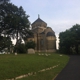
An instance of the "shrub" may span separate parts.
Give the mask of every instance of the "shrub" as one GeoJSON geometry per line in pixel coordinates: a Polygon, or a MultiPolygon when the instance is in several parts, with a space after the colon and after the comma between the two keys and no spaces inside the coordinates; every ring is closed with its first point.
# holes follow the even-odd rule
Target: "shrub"
{"type": "Polygon", "coordinates": [[[26,53],[27,50],[26,49],[25,44],[21,44],[23,43],[19,44],[17,44],[19,45],[14,47],[14,53],[17,49],[17,53],[26,53]]]}
{"type": "Polygon", "coordinates": [[[29,41],[26,43],[26,47],[27,49],[31,48],[35,49],[36,44],[35,43],[34,41],[29,41]]]}

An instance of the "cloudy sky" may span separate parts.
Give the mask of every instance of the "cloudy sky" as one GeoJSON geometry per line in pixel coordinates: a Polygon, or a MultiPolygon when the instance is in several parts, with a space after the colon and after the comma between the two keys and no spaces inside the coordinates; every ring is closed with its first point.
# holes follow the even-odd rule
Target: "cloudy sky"
{"type": "Polygon", "coordinates": [[[66,30],[67,29],[68,29],[77,23],[78,24],[80,24],[80,0],[11,0],[11,2],[19,7],[20,6],[24,7],[23,8],[26,12],[26,14],[30,15],[29,19],[32,24],[38,17],[38,13],[39,14],[41,19],[47,23],[49,27],[51,27],[55,32],[55,33],[57,37],[59,33],[66,30]]]}

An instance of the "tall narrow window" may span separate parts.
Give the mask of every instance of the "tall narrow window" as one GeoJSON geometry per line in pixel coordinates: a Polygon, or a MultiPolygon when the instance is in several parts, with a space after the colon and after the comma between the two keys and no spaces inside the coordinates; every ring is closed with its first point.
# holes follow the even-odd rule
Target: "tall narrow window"
{"type": "Polygon", "coordinates": [[[43,45],[44,45],[44,41],[45,40],[41,39],[40,44],[43,45]]]}

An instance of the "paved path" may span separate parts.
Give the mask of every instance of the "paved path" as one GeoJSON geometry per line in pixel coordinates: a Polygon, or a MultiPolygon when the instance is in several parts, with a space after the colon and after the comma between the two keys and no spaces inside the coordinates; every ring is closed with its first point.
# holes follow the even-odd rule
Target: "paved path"
{"type": "Polygon", "coordinates": [[[80,55],[73,55],[69,57],[71,58],[70,59],[67,65],[60,73],[54,80],[80,80],[80,55]]]}

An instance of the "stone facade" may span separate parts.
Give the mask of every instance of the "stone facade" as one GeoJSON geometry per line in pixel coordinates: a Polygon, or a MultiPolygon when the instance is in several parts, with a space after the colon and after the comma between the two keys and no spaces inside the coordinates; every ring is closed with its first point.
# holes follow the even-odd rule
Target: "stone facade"
{"type": "Polygon", "coordinates": [[[42,20],[38,17],[38,19],[34,22],[32,24],[32,30],[31,31],[33,32],[33,36],[29,36],[28,41],[32,40],[33,41],[36,43],[35,52],[55,52],[56,50],[56,39],[55,32],[49,27],[47,27],[47,23],[42,20]]]}

